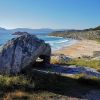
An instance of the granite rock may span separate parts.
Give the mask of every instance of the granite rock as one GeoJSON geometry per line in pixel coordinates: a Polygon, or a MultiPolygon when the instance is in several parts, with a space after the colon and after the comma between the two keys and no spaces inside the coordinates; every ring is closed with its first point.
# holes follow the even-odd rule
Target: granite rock
{"type": "Polygon", "coordinates": [[[39,58],[39,57],[43,59],[43,62],[48,64],[49,63],[50,63],[51,48],[49,44],[46,43],[42,40],[37,38],[35,35],[25,34],[26,35],[22,35],[18,37],[14,38],[10,40],[5,44],[2,47],[0,51],[0,74],[16,74],[18,73],[23,69],[31,64],[34,64],[35,63],[37,58],[39,58]]]}

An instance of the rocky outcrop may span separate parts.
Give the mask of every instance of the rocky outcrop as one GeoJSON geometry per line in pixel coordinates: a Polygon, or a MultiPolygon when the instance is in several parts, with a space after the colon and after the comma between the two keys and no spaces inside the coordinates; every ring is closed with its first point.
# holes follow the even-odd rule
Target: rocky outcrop
{"type": "Polygon", "coordinates": [[[18,31],[20,32],[16,32],[11,35],[26,35],[30,34],[26,32],[22,32],[18,31]]]}
{"type": "Polygon", "coordinates": [[[35,63],[37,58],[39,57],[43,59],[43,63],[50,63],[51,47],[42,40],[38,39],[36,36],[28,34],[24,35],[23,35],[16,38],[14,38],[9,41],[4,45],[0,51],[0,73],[3,74],[3,73],[6,74],[4,73],[9,74],[16,74],[18,73],[23,69],[31,64],[34,64],[35,63]]]}
{"type": "Polygon", "coordinates": [[[66,63],[72,60],[71,57],[67,56],[63,54],[52,54],[51,57],[51,59],[58,62],[59,63],[66,63]]]}

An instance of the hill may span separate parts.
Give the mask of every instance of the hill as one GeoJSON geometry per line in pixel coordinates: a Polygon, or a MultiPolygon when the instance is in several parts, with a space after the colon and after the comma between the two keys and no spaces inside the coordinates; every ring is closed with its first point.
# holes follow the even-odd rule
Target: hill
{"type": "Polygon", "coordinates": [[[47,34],[53,32],[53,29],[43,28],[39,29],[35,29],[25,28],[15,28],[17,29],[12,29],[10,30],[12,34],[13,33],[18,32],[18,31],[23,32],[27,32],[33,34],[47,34]]]}
{"type": "Polygon", "coordinates": [[[21,28],[11,29],[7,29],[0,27],[0,34],[4,33],[2,34],[7,33],[11,33],[12,34],[16,32],[25,32],[37,35],[49,35],[47,34],[51,33],[55,31],[64,31],[66,29],[57,29],[43,28],[37,29],[25,28],[21,28]]]}
{"type": "Polygon", "coordinates": [[[4,28],[1,28],[0,26],[0,34],[5,34],[10,33],[10,30],[8,30],[4,28]]]}
{"type": "Polygon", "coordinates": [[[57,36],[66,38],[70,38],[75,39],[82,40],[86,39],[91,40],[100,40],[100,26],[99,26],[95,28],[86,29],[82,30],[73,30],[61,31],[57,31],[53,32],[50,34],[48,35],[53,36],[57,36]]]}
{"type": "Polygon", "coordinates": [[[7,29],[0,27],[0,34],[4,34],[7,33],[5,34],[9,33],[14,34],[12,33],[19,32],[27,32],[33,34],[40,34],[38,35],[42,34],[40,35],[44,34],[42,35],[47,34],[48,34],[54,31],[53,29],[43,28],[39,29],[35,29],[25,28],[21,28],[11,29],[7,29]]]}

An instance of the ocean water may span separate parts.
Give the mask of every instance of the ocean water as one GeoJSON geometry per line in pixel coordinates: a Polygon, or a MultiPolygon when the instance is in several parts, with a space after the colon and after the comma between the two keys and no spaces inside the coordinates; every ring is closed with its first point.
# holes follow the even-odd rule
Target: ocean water
{"type": "MultiPolygon", "coordinates": [[[[64,47],[69,46],[77,42],[76,40],[68,39],[67,39],[60,37],[51,36],[41,35],[37,35],[37,37],[45,41],[45,42],[50,44],[52,51],[54,51],[60,49],[64,47]]],[[[9,40],[17,36],[9,34],[0,34],[0,44],[1,46],[7,42],[9,40]]]]}
{"type": "Polygon", "coordinates": [[[67,47],[71,45],[76,43],[78,41],[76,40],[67,38],[67,39],[62,37],[48,36],[39,36],[41,35],[37,36],[39,38],[45,41],[45,42],[50,44],[53,51],[58,50],[64,47],[67,47]]]}
{"type": "Polygon", "coordinates": [[[15,37],[16,37],[16,36],[6,33],[7,34],[0,33],[0,45],[4,44],[9,40],[15,37]]]}

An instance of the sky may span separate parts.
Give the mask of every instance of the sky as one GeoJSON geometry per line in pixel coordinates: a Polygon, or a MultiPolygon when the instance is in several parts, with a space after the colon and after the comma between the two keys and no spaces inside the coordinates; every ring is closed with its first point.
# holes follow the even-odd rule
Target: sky
{"type": "Polygon", "coordinates": [[[0,0],[0,27],[11,29],[16,28],[35,28],[33,29],[41,28],[45,28],[62,29],[82,29],[99,26],[100,24],[100,0],[0,0]]]}

